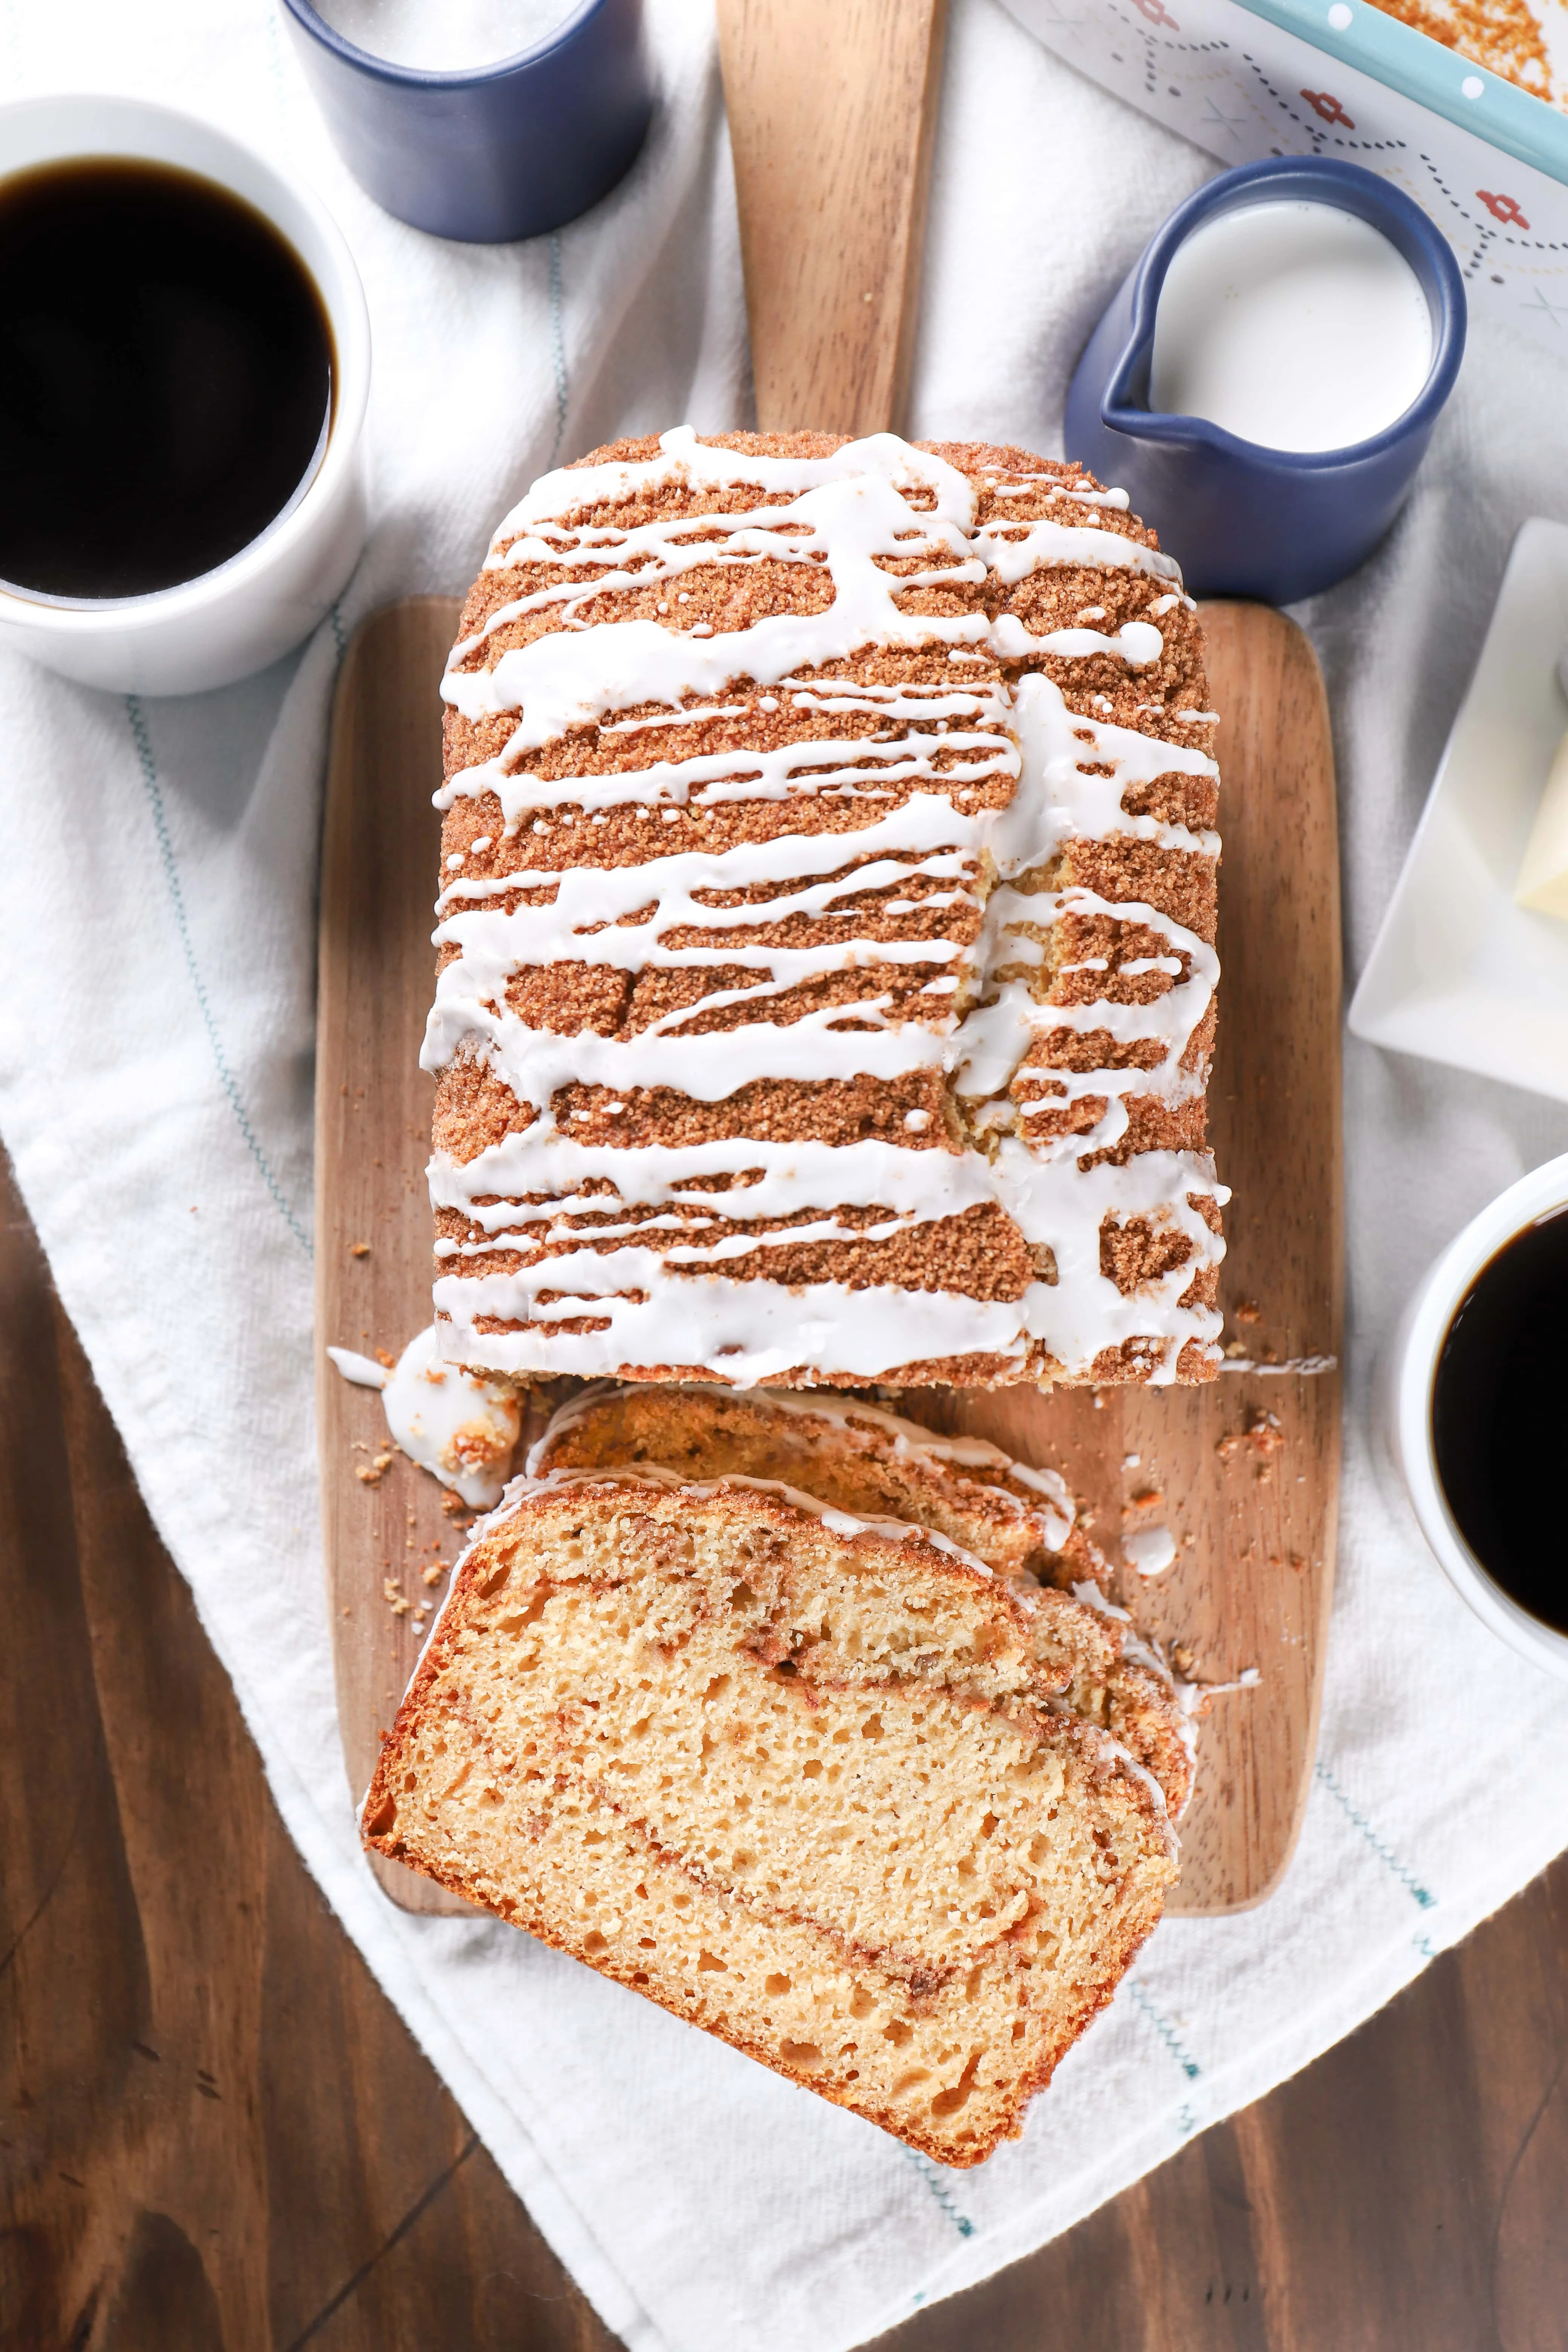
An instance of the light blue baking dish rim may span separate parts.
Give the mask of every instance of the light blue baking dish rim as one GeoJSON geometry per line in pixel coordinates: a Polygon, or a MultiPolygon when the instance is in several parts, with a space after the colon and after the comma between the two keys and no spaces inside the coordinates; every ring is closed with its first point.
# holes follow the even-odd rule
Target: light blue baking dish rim
{"type": "Polygon", "coordinates": [[[1559,114],[1551,105],[1362,0],[1334,0],[1338,7],[1349,7],[1351,22],[1340,30],[1329,22],[1331,0],[1237,0],[1237,5],[1375,79],[1550,177],[1568,185],[1568,115],[1559,114]]]}

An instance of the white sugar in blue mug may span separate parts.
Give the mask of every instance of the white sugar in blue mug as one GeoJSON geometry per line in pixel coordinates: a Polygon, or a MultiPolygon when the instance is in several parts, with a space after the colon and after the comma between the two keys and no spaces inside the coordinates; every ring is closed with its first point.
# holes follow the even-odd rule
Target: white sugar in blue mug
{"type": "Polygon", "coordinates": [[[1274,159],[1221,174],[1178,208],[1152,242],[1097,327],[1069,385],[1064,428],[1066,455],[1121,488],[1178,560],[1194,592],[1290,603],[1342,579],[1372,551],[1402,506],[1462,361],[1468,318],[1462,278],[1447,241],[1411,198],[1361,167],[1321,157],[1274,159]]]}

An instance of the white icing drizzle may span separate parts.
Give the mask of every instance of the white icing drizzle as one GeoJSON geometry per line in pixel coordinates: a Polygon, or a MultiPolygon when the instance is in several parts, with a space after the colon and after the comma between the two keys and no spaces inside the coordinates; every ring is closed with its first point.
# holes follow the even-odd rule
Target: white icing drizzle
{"type": "MultiPolygon", "coordinates": [[[[477,1181],[502,1197],[475,1202],[460,1181],[479,1162],[459,1171],[438,1164],[432,1176],[432,1196],[438,1205],[461,1208],[488,1236],[482,1243],[437,1243],[440,1256],[480,1255],[495,1245],[491,1239],[527,1225],[549,1222],[552,1241],[568,1237],[552,1221],[605,1212],[606,1196],[580,1189],[592,1179],[612,1182],[619,1203],[714,1213],[655,1215],[628,1225],[597,1225],[593,1240],[661,1230],[692,1235],[736,1213],[736,1191],[702,1188],[701,1178],[736,1170],[741,1150],[752,1176],[740,1195],[749,1221],[791,1215],[816,1201],[829,1200],[841,1206],[883,1206],[896,1213],[884,1227],[851,1229],[831,1216],[821,1225],[824,1234],[900,1229],[994,1199],[994,1184],[984,1159],[936,1147],[918,1150],[875,1139],[837,1147],[814,1140],[778,1144],[717,1140],[677,1147],[653,1145],[633,1149],[576,1144],[552,1127],[537,1140],[532,1128],[488,1148],[477,1181]],[[525,1191],[544,1195],[528,1203],[510,1196],[525,1191]]],[[[777,1234],[742,1234],[718,1253],[731,1255],[802,1237],[803,1227],[777,1234]]]]}
{"type": "MultiPolygon", "coordinates": [[[[1176,1674],[1153,1643],[1138,1632],[1130,1612],[1106,1597],[1095,1584],[1079,1581],[1071,1586],[1072,1595],[1086,1606],[1119,1624],[1121,1630],[1121,1657],[1146,1669],[1178,1703],[1173,1726],[1183,1745],[1191,1772],[1195,1772],[1197,1751],[1196,1717],[1200,1711],[1200,1686],[1176,1674]]],[[[1188,1802],[1193,1792],[1189,1779],[1188,1802]]]]}
{"type": "Polygon", "coordinates": [[[478,1508],[491,1508],[500,1499],[521,1430],[521,1417],[517,1395],[510,1387],[443,1360],[433,1325],[416,1335],[391,1369],[353,1350],[330,1345],[325,1351],[342,1378],[354,1384],[381,1391],[389,1433],[407,1457],[478,1508]]]}
{"type": "Polygon", "coordinates": [[[1194,1713],[1205,1711],[1209,1701],[1215,1696],[1239,1690],[1250,1689],[1259,1685],[1262,1678],[1260,1670],[1254,1665],[1243,1669],[1235,1679],[1196,1683],[1188,1685],[1194,1695],[1192,1705],[1194,1713]]]}
{"type": "MultiPolygon", "coordinates": [[[[885,1020],[886,998],[865,998],[852,1007],[825,1007],[785,1025],[763,1022],[690,1036],[681,1025],[696,1013],[727,1001],[716,992],[698,1007],[667,1016],[629,1040],[604,1038],[591,1033],[572,1036],[529,1028],[510,1013],[474,1000],[468,1009],[469,1034],[488,1042],[523,1079],[520,1098],[542,1110],[556,1089],[571,1082],[625,1088],[668,1087],[705,1102],[725,1099],[741,1087],[761,1077],[813,1079],[866,1075],[890,1079],[923,1067],[942,1068],[948,1058],[942,1034],[912,1024],[898,1029],[885,1020]],[[865,1028],[837,1028],[848,1013],[865,1028]]],[[[489,1192],[502,1162],[489,1157],[521,1147],[521,1137],[509,1136],[457,1173],[464,1194],[489,1192]]],[[[437,1011],[456,1031],[455,1008],[449,998],[437,1011]]],[[[443,1067],[427,1041],[425,1066],[443,1067]]],[[[753,1156],[732,1160],[737,1170],[760,1164],[753,1156]]]]}
{"type": "Polygon", "coordinates": [[[1049,502],[1063,498],[1075,504],[1126,511],[1131,504],[1129,493],[1117,487],[1092,491],[1047,474],[1031,474],[1003,480],[994,468],[981,468],[992,496],[1000,498],[1031,496],[1042,491],[1049,502]]]}
{"type": "MultiPolygon", "coordinates": [[[[1179,1859],[1179,1843],[1175,1827],[1163,1789],[1152,1772],[1133,1757],[1129,1749],[1109,1733],[1093,1727],[1085,1726],[1096,1732],[1104,1750],[1125,1773],[1142,1785],[1149,1798],[1167,1853],[1173,1861],[1179,1859]]],[[[1071,1712],[1068,1702],[1058,1702],[1053,1711],[1062,1715],[1071,1712]]]]}
{"type": "Polygon", "coordinates": [[[975,530],[973,542],[984,551],[988,564],[1005,586],[1015,586],[1041,568],[1069,566],[1136,569],[1143,573],[1181,583],[1180,566],[1167,553],[1152,550],[1124,535],[1094,528],[1043,520],[1024,523],[1005,519],[975,530]]]}
{"type": "Polygon", "coordinates": [[[1123,660],[1131,668],[1146,667],[1159,661],[1163,652],[1163,634],[1150,622],[1136,620],[1123,624],[1114,637],[1090,628],[1067,627],[1036,636],[1016,614],[1002,614],[993,625],[986,642],[1001,659],[1024,660],[1045,653],[1067,658],[1083,658],[1106,653],[1123,660]]]}
{"type": "Polygon", "coordinates": [[[1338,1369],[1339,1360],[1336,1354],[1321,1353],[1279,1361],[1258,1360],[1247,1357],[1226,1358],[1218,1368],[1224,1372],[1280,1375],[1294,1374],[1315,1376],[1338,1369]]]}
{"type": "Polygon", "coordinates": [[[1148,1579],[1165,1572],[1175,1561],[1177,1547],[1169,1528],[1162,1525],[1149,1527],[1123,1535],[1122,1551],[1129,1567],[1141,1577],[1148,1579]]]}
{"type": "Polygon", "coordinates": [[[515,1391],[504,1384],[442,1360],[434,1327],[428,1327],[409,1342],[384,1383],[383,1399],[389,1431],[405,1454],[473,1507],[489,1508],[500,1498],[521,1429],[521,1410],[515,1391]]]}
{"type": "Polygon", "coordinates": [[[1114,1622],[1121,1631],[1121,1657],[1144,1669],[1178,1705],[1174,1725],[1192,1769],[1195,1770],[1197,1746],[1195,1717],[1199,1710],[1194,1694],[1199,1687],[1177,1675],[1152,1642],[1140,1633],[1129,1611],[1110,1601],[1091,1582],[1076,1580],[1070,1588],[1073,1598],[1102,1617],[1114,1622]]]}
{"type": "MultiPolygon", "coordinates": [[[[436,940],[447,951],[422,1060],[437,1072],[460,1054],[481,1055],[532,1118],[467,1163],[432,1160],[432,1200],[468,1229],[440,1243],[436,1308],[446,1354],[501,1371],[612,1376],[629,1367],[680,1366],[745,1386],[801,1373],[873,1380],[912,1362],[978,1353],[1023,1367],[1047,1354],[1081,1378],[1102,1349],[1131,1344],[1147,1378],[1171,1380],[1187,1341],[1215,1349],[1218,1315],[1181,1298],[1224,1249],[1194,1202],[1226,1197],[1205,1154],[1142,1150],[1122,1166],[1082,1164],[1127,1135],[1129,1096],[1181,1105],[1202,1088],[1187,1051],[1213,997],[1218,965],[1208,944],[1151,905],[1102,898],[1083,886],[1026,888],[1071,840],[1119,837],[1209,859],[1217,836],[1122,808],[1128,793],[1165,774],[1214,775],[1200,751],[1069,710],[1055,681],[1033,670],[1007,687],[993,664],[1110,656],[1132,671],[1160,661],[1164,639],[1150,619],[1033,635],[1014,614],[906,610],[909,590],[997,579],[1011,587],[1042,566],[1091,565],[1172,582],[1156,612],[1184,601],[1172,559],[1082,520],[976,522],[973,486],[946,461],[880,434],[811,461],[706,448],[682,427],[662,436],[658,457],[546,475],[501,524],[486,570],[549,566],[561,576],[500,604],[455,652],[442,691],[465,717],[511,721],[502,751],[452,776],[437,800],[495,793],[508,832],[551,833],[556,810],[662,816],[742,801],[839,799],[866,804],[864,824],[605,866],[574,863],[471,878],[449,859],[436,940]],[[940,1070],[967,1108],[979,1148],[907,1126],[908,1141],[762,1143],[743,1138],[666,1147],[579,1142],[555,1112],[563,1087],[671,1090],[712,1104],[755,1081],[890,1080],[940,1070]],[[1013,1302],[892,1286],[731,1279],[726,1261],[804,1242],[882,1239],[996,1202],[1051,1270],[1013,1302]],[[531,757],[583,728],[633,733],[738,713],[738,679],[852,732],[649,761],[632,773],[542,778],[531,757]],[[626,1038],[538,1030],[510,1004],[508,985],[523,968],[569,964],[741,975],[626,1038]],[[823,611],[775,613],[719,635],[647,617],[590,622],[600,599],[658,592],[660,614],[674,615],[689,570],[785,563],[832,580],[823,611]],[[1158,945],[1117,970],[1163,983],[1147,1002],[1042,1003],[1032,992],[1056,924],[1073,915],[1152,934],[1158,945]],[[1104,1218],[1141,1218],[1185,1236],[1185,1262],[1125,1297],[1100,1265],[1104,1218]],[[588,511],[682,483],[756,487],[759,499],[741,511],[588,523],[588,511]],[[869,646],[946,654],[951,681],[886,685],[809,675],[869,646]],[[1048,1040],[1101,1034],[1153,1066],[1065,1070],[1048,1040]],[[773,999],[849,971],[866,973],[863,996],[770,1019],[773,999]],[[548,611],[552,626],[478,668],[498,630],[548,611]],[[919,910],[935,937],[870,938],[867,921],[919,910]],[[1099,1103],[1090,1127],[1047,1135],[1043,1116],[1099,1103]],[[779,940],[791,922],[834,926],[835,936],[805,947],[779,940]],[[1001,810],[962,805],[998,779],[1016,787],[1001,810]],[[746,1017],[727,1030],[690,1025],[736,1005],[746,1017]]],[[[1071,514],[1127,502],[1042,478],[994,485],[1005,496],[1046,484],[1071,514]]]]}
{"type": "MultiPolygon", "coordinates": [[[[522,1371],[546,1361],[551,1371],[602,1377],[627,1367],[710,1367],[748,1387],[777,1378],[801,1365],[831,1368],[858,1380],[873,1381],[892,1366],[976,1351],[1023,1359],[1018,1304],[973,1300],[959,1294],[819,1281],[793,1287],[755,1277],[739,1282],[713,1273],[699,1285],[668,1272],[663,1254],[645,1247],[600,1252],[586,1250],[549,1257],[516,1273],[438,1277],[434,1291],[437,1313],[451,1316],[451,1334],[442,1333],[445,1352],[478,1353],[496,1370],[522,1371]],[[479,1333],[475,1318],[531,1318],[531,1328],[479,1333]],[[592,1320],[598,1329],[565,1330],[563,1322],[592,1320]],[[569,1295],[541,1301],[542,1290],[569,1295]]],[[[1125,1311],[1121,1319],[1131,1338],[1150,1318],[1125,1311]]]]}
{"type": "Polygon", "coordinates": [[[505,983],[520,966],[577,961],[626,971],[732,966],[740,955],[767,976],[743,989],[704,997],[675,1024],[723,1003],[759,1002],[816,977],[866,962],[939,964],[963,960],[962,948],[944,940],[864,941],[854,935],[823,946],[796,949],[723,944],[723,930],[836,914],[835,900],[919,877],[956,882],[960,887],[923,895],[921,908],[983,903],[963,883],[976,879],[976,858],[952,845],[954,825],[974,834],[976,820],[958,817],[939,795],[921,794],[854,836],[786,835],[767,842],[744,842],[716,855],[692,853],[628,866],[529,872],[528,891],[551,890],[549,902],[502,912],[464,902],[517,887],[517,877],[490,884],[451,883],[442,895],[436,944],[458,946],[460,955],[441,972],[423,1058],[426,1067],[441,1068],[475,1024],[472,1008],[478,1003],[497,1072],[522,1099],[530,1098],[530,1056],[508,1048],[505,983]],[[715,908],[697,895],[835,876],[763,900],[715,908]],[[713,947],[667,947],[660,934],[677,927],[719,933],[713,947]],[[917,860],[876,854],[884,849],[920,849],[942,832],[947,841],[917,860]],[[846,874],[841,870],[852,856],[865,859],[846,874]]]}

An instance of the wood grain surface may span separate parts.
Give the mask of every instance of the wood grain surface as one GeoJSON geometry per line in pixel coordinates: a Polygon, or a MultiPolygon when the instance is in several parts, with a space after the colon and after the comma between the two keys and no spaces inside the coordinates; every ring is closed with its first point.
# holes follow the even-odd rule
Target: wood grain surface
{"type": "MultiPolygon", "coordinates": [[[[0,2348],[26,2352],[611,2352],[612,2340],[566,2278],[321,1900],[275,1811],[232,1691],[153,1528],[0,1160],[0,2348]]],[[[1376,2018],[1270,2097],[1205,2135],[1057,2242],[881,2339],[880,2352],[1563,2352],[1568,2291],[1568,1856],[1376,2018]]]]}
{"type": "MultiPolygon", "coordinates": [[[[1200,1391],[908,1391],[904,1409],[935,1425],[985,1433],[1025,1459],[1063,1467],[1113,1560],[1125,1528],[1159,1522],[1178,1539],[1177,1563],[1155,1581],[1122,1577],[1122,1596],[1201,1684],[1228,1685],[1205,1703],[1195,1797],[1183,1827],[1184,1874],[1169,1907],[1195,1914],[1229,1911],[1262,1898],[1286,1866],[1310,1781],[1333,1565],[1339,1455],[1339,1373],[1228,1373],[1200,1391]]],[[[1301,632],[1268,608],[1233,604],[1205,608],[1211,691],[1222,716],[1221,1023],[1211,1099],[1219,1170],[1234,1189],[1222,1292],[1237,1344],[1258,1361],[1339,1355],[1341,1297],[1338,861],[1331,753],[1321,677],[1301,632]]],[[[429,937],[439,829],[430,797],[441,773],[437,684],[455,625],[455,601],[422,598],[384,609],[354,639],[340,682],[330,765],[322,878],[317,1151],[318,1342],[395,1352],[429,1320],[430,1227],[423,1180],[432,1085],[416,1066],[435,969],[429,937]]],[[[343,1738],[353,1785],[363,1787],[419,1648],[418,1605],[437,1600],[458,1540],[435,1482],[387,1450],[379,1395],[335,1377],[321,1357],[318,1384],[325,1534],[343,1738]]],[[[376,1857],[383,1885],[413,1908],[464,1907],[419,1876],[376,1857]]]]}
{"type": "MultiPolygon", "coordinates": [[[[329,1344],[394,1356],[431,1320],[432,1236],[426,1175],[435,1083],[417,1066],[437,968],[430,940],[441,822],[431,798],[441,779],[439,681],[457,625],[458,600],[422,597],[386,607],[358,632],[342,666],[334,708],[322,845],[316,1094],[316,1211],[317,1399],[325,1552],[340,1715],[351,1786],[363,1791],[419,1653],[427,1609],[438,1601],[461,1542],[443,1489],[398,1453],[378,1472],[390,1449],[380,1393],[338,1377],[323,1351],[329,1344]]],[[[371,1854],[378,1880],[409,1910],[452,1915],[470,1907],[405,1865],[371,1854]]]]}
{"type": "Polygon", "coordinates": [[[734,164],[759,429],[863,433],[900,427],[912,347],[947,0],[718,0],[721,52],[734,164]]]}

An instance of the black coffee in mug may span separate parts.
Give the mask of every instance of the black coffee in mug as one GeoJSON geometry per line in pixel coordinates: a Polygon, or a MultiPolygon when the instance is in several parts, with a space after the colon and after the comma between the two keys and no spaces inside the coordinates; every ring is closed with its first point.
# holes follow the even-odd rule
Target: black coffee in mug
{"type": "Polygon", "coordinates": [[[304,491],[325,449],[331,404],[334,351],[323,301],[300,257],[258,210],[195,173],[136,159],[86,157],[21,172],[0,181],[0,583],[37,595],[74,600],[132,597],[171,587],[212,571],[250,543],[304,491]]]}
{"type": "Polygon", "coordinates": [[[1481,1269],[1451,1319],[1433,1380],[1432,1440],[1438,1476],[1455,1520],[1476,1559],[1520,1606],[1551,1627],[1568,1633],[1568,1520],[1559,1483],[1568,1433],[1568,1211],[1559,1211],[1515,1236],[1481,1269]]]}

